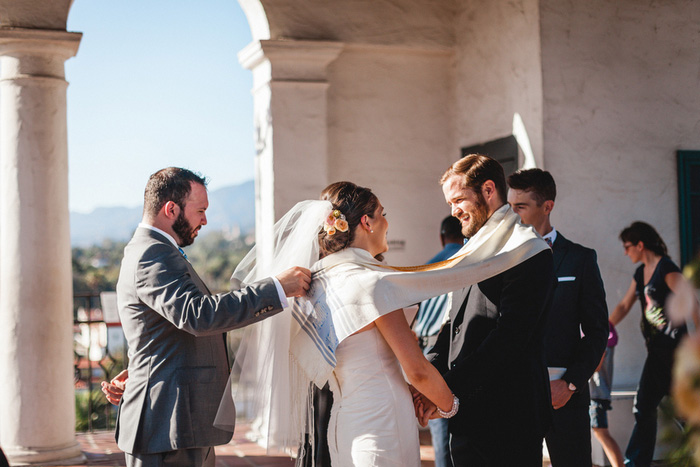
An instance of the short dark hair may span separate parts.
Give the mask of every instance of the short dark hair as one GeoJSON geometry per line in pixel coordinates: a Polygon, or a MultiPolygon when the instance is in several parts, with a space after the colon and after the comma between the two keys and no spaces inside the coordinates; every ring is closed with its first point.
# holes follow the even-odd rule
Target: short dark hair
{"type": "Polygon", "coordinates": [[[332,236],[322,229],[318,235],[321,257],[324,257],[348,247],[354,241],[356,230],[360,223],[363,216],[367,215],[372,219],[379,205],[379,201],[376,195],[368,188],[362,187],[347,181],[332,183],[321,192],[321,199],[331,202],[333,209],[338,210],[345,216],[348,223],[348,228],[347,232],[336,231],[332,236]]]}
{"type": "Polygon", "coordinates": [[[650,225],[641,221],[636,221],[629,226],[622,230],[619,237],[622,242],[628,242],[636,246],[640,241],[644,243],[644,248],[649,250],[659,256],[665,257],[668,256],[667,248],[663,240],[655,229],[650,225]]]}
{"type": "Polygon", "coordinates": [[[521,169],[510,175],[507,180],[508,185],[511,189],[520,190],[526,192],[532,193],[538,206],[540,206],[547,200],[555,201],[556,195],[556,184],[550,173],[541,169],[534,168],[532,169],[521,169]]]}
{"type": "Polygon", "coordinates": [[[451,177],[455,175],[462,176],[465,186],[479,192],[484,182],[490,180],[495,184],[496,190],[500,197],[501,201],[505,203],[507,198],[507,188],[503,169],[499,162],[487,156],[479,154],[471,154],[462,158],[453,164],[442,176],[439,183],[442,185],[451,177]]]}
{"type": "Polygon", "coordinates": [[[175,167],[169,167],[160,170],[150,176],[145,189],[144,198],[144,214],[148,214],[151,217],[155,217],[163,206],[169,201],[173,201],[184,210],[185,202],[191,191],[191,184],[196,183],[206,187],[208,182],[205,177],[186,169],[175,167]]]}
{"type": "Polygon", "coordinates": [[[460,220],[450,215],[443,220],[441,224],[441,235],[448,239],[463,239],[465,238],[461,230],[462,230],[460,220]]]}

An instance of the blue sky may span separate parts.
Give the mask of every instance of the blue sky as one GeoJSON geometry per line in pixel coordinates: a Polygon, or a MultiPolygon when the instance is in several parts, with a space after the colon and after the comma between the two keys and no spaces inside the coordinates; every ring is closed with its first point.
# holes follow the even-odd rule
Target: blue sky
{"type": "Polygon", "coordinates": [[[141,206],[145,182],[149,175],[159,169],[171,165],[189,168],[210,177],[210,189],[243,182],[254,177],[254,162],[252,74],[238,63],[237,53],[251,42],[250,29],[237,0],[200,0],[196,2],[177,0],[76,0],[68,20],[68,30],[83,33],[78,54],[66,62],[66,78],[68,82],[68,126],[70,211],[87,212],[102,206],[141,206]]]}

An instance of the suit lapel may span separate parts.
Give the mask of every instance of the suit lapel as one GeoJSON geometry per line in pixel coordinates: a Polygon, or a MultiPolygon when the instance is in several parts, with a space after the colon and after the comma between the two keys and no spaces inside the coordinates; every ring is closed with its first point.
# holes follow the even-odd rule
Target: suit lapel
{"type": "Polygon", "coordinates": [[[147,236],[166,244],[174,249],[178,250],[178,254],[187,265],[188,270],[193,280],[201,290],[210,295],[212,294],[204,282],[200,278],[190,263],[174,245],[164,236],[158,232],[140,226],[137,230],[137,234],[147,236]]]}
{"type": "Polygon", "coordinates": [[[205,293],[212,296],[211,292],[206,285],[201,279],[196,272],[190,262],[185,259],[187,263],[188,270],[193,280],[198,286],[202,291],[207,292],[205,293]]]}
{"type": "Polygon", "coordinates": [[[453,292],[451,307],[450,312],[450,319],[453,324],[454,320],[460,309],[464,301],[468,295],[473,285],[469,285],[469,286],[460,290],[453,292]]]}

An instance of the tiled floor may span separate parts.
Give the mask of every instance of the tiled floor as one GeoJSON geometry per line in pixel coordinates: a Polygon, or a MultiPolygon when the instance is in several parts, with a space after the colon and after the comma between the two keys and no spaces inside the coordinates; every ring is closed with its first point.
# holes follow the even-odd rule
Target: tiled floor
{"type": "MultiPolygon", "coordinates": [[[[238,427],[230,444],[216,447],[217,460],[216,467],[272,467],[277,466],[294,467],[294,461],[286,456],[267,456],[264,449],[256,444],[249,441],[244,436],[247,431],[247,427],[243,425],[238,427]]],[[[110,431],[89,433],[78,433],[77,438],[87,459],[87,464],[77,465],[66,465],[63,467],[103,466],[108,467],[125,467],[124,455],[117,447],[114,438],[114,433],[110,431]]],[[[430,446],[430,435],[428,431],[421,431],[421,456],[422,460],[421,467],[434,467],[434,456],[432,446],[430,446]]],[[[659,462],[652,464],[657,467],[663,467],[669,465],[659,462]]],[[[542,467],[549,467],[550,463],[545,461],[542,467]]]]}
{"type": "MultiPolygon", "coordinates": [[[[287,456],[267,456],[265,450],[256,444],[249,441],[244,437],[248,427],[244,426],[238,426],[230,444],[216,447],[217,467],[242,467],[283,466],[290,467],[294,466],[294,461],[287,456]]],[[[102,431],[91,433],[78,433],[77,438],[87,459],[87,466],[100,466],[121,467],[125,466],[124,455],[115,444],[113,432],[102,431]]],[[[433,467],[433,451],[430,445],[429,432],[421,432],[421,447],[422,467],[433,467]]],[[[79,467],[77,466],[65,466],[69,467],[79,467]]]]}

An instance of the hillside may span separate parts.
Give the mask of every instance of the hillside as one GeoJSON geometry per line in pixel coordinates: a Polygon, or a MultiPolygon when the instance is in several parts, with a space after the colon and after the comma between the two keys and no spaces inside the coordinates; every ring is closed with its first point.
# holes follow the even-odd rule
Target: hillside
{"type": "MultiPolygon", "coordinates": [[[[77,213],[70,213],[71,239],[72,246],[79,246],[83,247],[100,244],[105,240],[120,241],[128,240],[141,219],[142,207],[129,208],[125,207],[101,207],[87,214],[77,213]]],[[[240,229],[241,234],[246,234],[253,231],[255,226],[254,189],[254,182],[251,180],[238,185],[225,187],[208,192],[210,205],[207,211],[208,225],[202,229],[201,235],[219,231],[231,232],[240,229]]]]}

